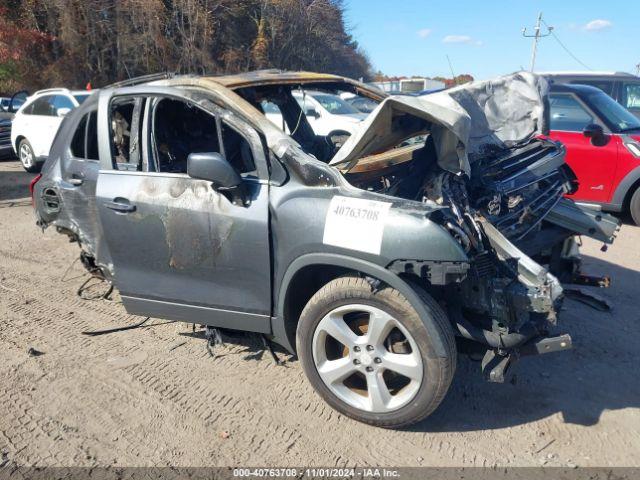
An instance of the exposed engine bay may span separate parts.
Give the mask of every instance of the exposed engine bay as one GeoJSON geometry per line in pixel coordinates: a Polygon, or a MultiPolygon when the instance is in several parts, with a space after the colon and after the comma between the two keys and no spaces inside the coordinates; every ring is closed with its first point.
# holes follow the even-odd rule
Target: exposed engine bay
{"type": "MultiPolygon", "coordinates": [[[[430,218],[448,230],[470,257],[470,265],[446,265],[435,262],[399,262],[391,267],[399,273],[417,274],[427,281],[433,294],[445,305],[459,336],[488,347],[482,366],[489,381],[502,381],[511,361],[521,355],[571,348],[569,335],[549,338],[564,296],[561,282],[576,283],[589,281],[596,285],[599,280],[581,275],[577,241],[578,235],[586,235],[611,244],[618,228],[618,219],[602,213],[583,209],[564,197],[577,189],[576,177],[564,161],[565,149],[561,144],[545,139],[540,127],[546,125],[542,115],[534,109],[528,116],[520,111],[517,115],[529,122],[529,130],[514,128],[501,140],[491,125],[499,122],[503,127],[506,119],[497,119],[498,112],[509,112],[508,107],[497,111],[490,108],[491,98],[508,96],[503,90],[513,91],[514,85],[505,80],[502,84],[476,87],[480,95],[454,91],[430,103],[443,105],[463,97],[457,108],[474,112],[472,123],[486,125],[493,133],[481,142],[463,135],[474,128],[443,129],[430,115],[416,115],[414,99],[399,99],[400,108],[380,106],[369,118],[359,138],[350,138],[345,146],[366,155],[359,158],[340,150],[334,161],[352,185],[368,190],[437,206],[437,210],[430,218]],[[380,132],[383,124],[390,137],[367,135],[371,130],[380,132]],[[385,149],[389,143],[399,141],[395,148],[385,149]],[[478,118],[482,111],[490,113],[478,118]]],[[[514,84],[528,96],[540,95],[539,106],[544,104],[544,81],[534,76],[515,79],[514,84]]]]}

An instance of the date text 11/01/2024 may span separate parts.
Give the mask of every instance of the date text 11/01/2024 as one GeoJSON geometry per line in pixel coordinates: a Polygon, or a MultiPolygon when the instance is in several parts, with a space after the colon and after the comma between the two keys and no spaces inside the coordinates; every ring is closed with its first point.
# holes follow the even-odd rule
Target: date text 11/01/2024
{"type": "Polygon", "coordinates": [[[262,478],[266,477],[273,478],[313,477],[332,478],[392,478],[400,476],[398,470],[385,468],[323,468],[237,468],[233,469],[233,477],[257,477],[262,478]]]}

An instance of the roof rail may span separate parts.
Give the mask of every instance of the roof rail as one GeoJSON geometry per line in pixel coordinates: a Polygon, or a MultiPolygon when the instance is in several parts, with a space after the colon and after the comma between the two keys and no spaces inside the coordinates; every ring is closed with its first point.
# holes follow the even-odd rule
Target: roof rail
{"type": "Polygon", "coordinates": [[[157,73],[140,76],[117,82],[108,85],[102,88],[119,88],[128,86],[132,86],[152,81],[173,78],[177,74],[174,72],[163,72],[161,73],[157,73]]]}
{"type": "Polygon", "coordinates": [[[47,89],[39,90],[35,92],[34,91],[34,95],[39,95],[45,93],[57,93],[62,92],[67,93],[70,91],[66,88],[51,88],[47,89]]]}

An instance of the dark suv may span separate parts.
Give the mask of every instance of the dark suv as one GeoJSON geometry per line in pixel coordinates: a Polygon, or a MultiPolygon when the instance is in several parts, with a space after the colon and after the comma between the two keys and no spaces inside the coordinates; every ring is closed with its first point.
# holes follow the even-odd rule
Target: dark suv
{"type": "Polygon", "coordinates": [[[571,281],[578,272],[576,234],[585,234],[610,243],[619,225],[613,217],[578,207],[562,195],[575,189],[574,177],[564,163],[563,145],[537,137],[546,130],[545,81],[525,72],[424,97],[391,97],[362,83],[328,74],[265,71],[222,77],[183,76],[113,85],[92,96],[63,121],[39,180],[32,185],[38,225],[53,225],[80,245],[84,265],[114,282],[129,313],[259,333],[297,354],[312,385],[328,403],[348,416],[379,426],[396,427],[413,423],[430,414],[444,398],[454,374],[458,347],[484,354],[482,370],[489,381],[503,381],[512,361],[521,356],[570,349],[571,337],[553,334],[563,296],[560,280],[571,281]],[[339,149],[335,138],[315,135],[293,93],[298,90],[350,92],[381,104],[339,149]],[[265,102],[279,106],[289,135],[268,120],[261,110],[265,102]]]}
{"type": "Polygon", "coordinates": [[[592,86],[600,89],[615,100],[624,107],[631,111],[635,116],[640,117],[640,77],[624,72],[549,72],[543,74],[551,83],[564,84],[579,84],[592,86]]]}

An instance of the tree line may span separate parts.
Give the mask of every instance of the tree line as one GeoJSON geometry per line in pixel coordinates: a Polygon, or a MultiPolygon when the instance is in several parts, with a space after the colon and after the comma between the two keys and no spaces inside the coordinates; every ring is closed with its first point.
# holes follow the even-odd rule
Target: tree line
{"type": "Polygon", "coordinates": [[[264,68],[321,71],[369,80],[372,76],[370,61],[350,33],[345,21],[342,0],[4,0],[0,10],[0,92],[8,93],[23,88],[31,90],[54,86],[83,89],[89,82],[94,88],[120,80],[149,73],[168,71],[182,73],[211,74],[233,73],[264,68]]]}

